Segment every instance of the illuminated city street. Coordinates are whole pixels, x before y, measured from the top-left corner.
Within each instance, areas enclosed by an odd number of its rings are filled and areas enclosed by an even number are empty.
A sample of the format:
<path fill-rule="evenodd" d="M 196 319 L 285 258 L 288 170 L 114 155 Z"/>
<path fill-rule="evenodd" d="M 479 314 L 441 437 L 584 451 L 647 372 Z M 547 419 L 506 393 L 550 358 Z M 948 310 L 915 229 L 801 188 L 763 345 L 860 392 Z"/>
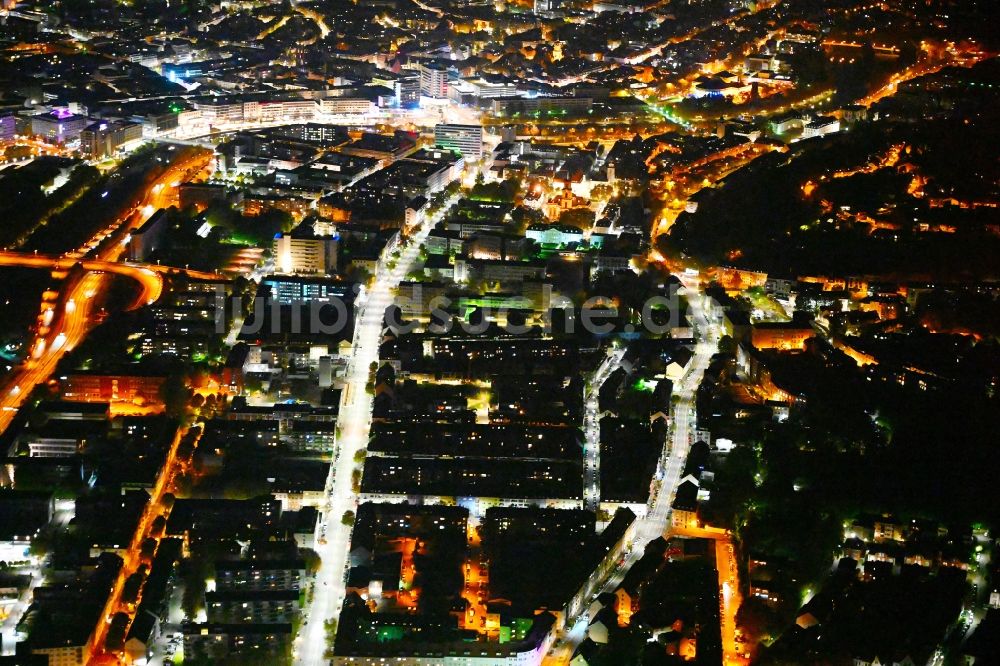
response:
<path fill-rule="evenodd" d="M 332 0 L 251 3 L 0 0 L 0 651 L 5 659 L 56 666 L 272 665 L 277 666 L 660 666 L 664 664 L 1000 664 L 1000 509 L 988 500 L 999 467 L 1000 385 L 1000 166 L 996 159 L 1000 49 L 990 0 L 900 3 L 713 0 L 358 3 Z"/>
<path fill-rule="evenodd" d="M 313 664 L 322 662 L 327 648 L 327 621 L 336 618 L 344 599 L 347 559 L 350 543 L 350 528 L 341 522 L 344 512 L 356 510 L 358 490 L 352 487 L 353 472 L 358 466 L 356 456 L 366 448 L 371 420 L 372 397 L 366 390 L 370 375 L 370 366 L 379 360 L 379 348 L 386 308 L 393 302 L 395 288 L 409 271 L 427 235 L 444 216 L 439 213 L 426 219 L 410 238 L 392 268 L 385 266 L 379 269 L 370 289 L 366 291 L 352 346 L 350 366 L 341 406 L 342 427 L 337 440 L 336 456 L 327 483 L 327 499 L 318 529 L 317 551 L 321 559 L 321 566 L 315 577 L 312 602 L 305 612 L 305 620 L 294 647 L 296 663 Z M 441 210 L 451 207 L 446 203 Z"/>
<path fill-rule="evenodd" d="M 584 458 L 584 506 L 589 509 L 596 509 L 600 501 L 600 418 L 598 400 L 600 388 L 610 373 L 615 370 L 625 353 L 625 349 L 610 350 L 607 358 L 602 361 L 590 380 L 590 389 L 585 395 L 585 406 L 584 427 L 585 435 Z"/>

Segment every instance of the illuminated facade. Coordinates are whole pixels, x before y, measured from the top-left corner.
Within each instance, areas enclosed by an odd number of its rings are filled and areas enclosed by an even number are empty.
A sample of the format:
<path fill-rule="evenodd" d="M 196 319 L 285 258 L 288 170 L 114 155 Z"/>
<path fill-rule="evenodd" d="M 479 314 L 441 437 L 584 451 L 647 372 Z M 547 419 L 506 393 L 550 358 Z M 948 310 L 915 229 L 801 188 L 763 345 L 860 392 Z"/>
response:
<path fill-rule="evenodd" d="M 274 251 L 276 259 L 276 270 L 282 273 L 292 274 L 296 273 L 317 274 L 327 274 L 335 272 L 337 268 L 337 250 L 338 238 L 334 236 L 325 237 L 321 236 L 289 234 L 279 234 L 274 240 Z"/>
<path fill-rule="evenodd" d="M 142 140 L 143 134 L 143 126 L 137 123 L 126 123 L 101 121 L 87 126 L 80 134 L 82 152 L 94 158 L 102 158 L 113 154 L 130 142 Z"/>
<path fill-rule="evenodd" d="M 468 160 L 478 160 L 482 158 L 483 152 L 483 130 L 481 126 L 471 125 L 445 124 L 435 125 L 435 146 L 461 153 Z"/>
<path fill-rule="evenodd" d="M 41 114 L 31 117 L 31 128 L 32 134 L 39 136 L 50 142 L 62 144 L 77 139 L 88 124 L 89 120 L 84 116 L 71 113 L 65 110 L 57 110 L 50 113 Z"/>

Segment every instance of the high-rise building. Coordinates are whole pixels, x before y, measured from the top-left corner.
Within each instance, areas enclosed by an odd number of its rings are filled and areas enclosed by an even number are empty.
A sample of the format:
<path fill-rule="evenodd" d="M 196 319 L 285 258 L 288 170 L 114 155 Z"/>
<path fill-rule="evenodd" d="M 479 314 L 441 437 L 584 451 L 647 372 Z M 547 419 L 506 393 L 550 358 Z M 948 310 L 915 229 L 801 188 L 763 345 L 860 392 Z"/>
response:
<path fill-rule="evenodd" d="M 82 152 L 96 158 L 104 157 L 114 153 L 127 143 L 141 140 L 143 136 L 143 128 L 141 124 L 135 123 L 101 121 L 89 124 L 80 134 Z"/>
<path fill-rule="evenodd" d="M 395 89 L 401 107 L 408 108 L 418 105 L 421 92 L 421 81 L 422 77 L 415 74 L 404 74 L 398 80 Z"/>
<path fill-rule="evenodd" d="M 448 76 L 447 69 L 443 66 L 434 63 L 426 64 L 421 63 L 419 67 L 420 75 L 420 90 L 422 95 L 437 99 L 446 99 L 448 96 Z"/>
<path fill-rule="evenodd" d="M 169 218 L 164 209 L 155 211 L 144 224 L 130 234 L 127 255 L 130 261 L 145 261 L 161 244 L 168 225 Z"/>
<path fill-rule="evenodd" d="M 475 161 L 481 159 L 483 154 L 483 131 L 482 126 L 474 125 L 450 124 L 437 124 L 435 128 L 435 143 L 437 147 L 458 152 L 469 161 Z"/>
<path fill-rule="evenodd" d="M 45 113 L 33 116 L 31 120 L 31 132 L 53 143 L 65 143 L 76 139 L 89 122 L 87 117 L 72 113 L 65 109 L 58 109 L 50 113 Z"/>
<path fill-rule="evenodd" d="M 0 143 L 13 141 L 16 132 L 16 116 L 12 113 L 8 113 L 0 112 Z"/>
<path fill-rule="evenodd" d="M 338 235 L 317 235 L 311 228 L 277 235 L 274 240 L 275 267 L 278 272 L 289 274 L 331 274 L 336 272 L 337 266 Z"/>

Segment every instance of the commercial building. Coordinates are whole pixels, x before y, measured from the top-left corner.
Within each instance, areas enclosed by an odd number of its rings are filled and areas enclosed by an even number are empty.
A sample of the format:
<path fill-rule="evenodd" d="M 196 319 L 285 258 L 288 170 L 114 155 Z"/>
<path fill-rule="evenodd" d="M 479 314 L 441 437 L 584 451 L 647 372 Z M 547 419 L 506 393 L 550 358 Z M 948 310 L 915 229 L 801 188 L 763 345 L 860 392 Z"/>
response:
<path fill-rule="evenodd" d="M 16 119 L 13 113 L 6 114 L 0 114 L 0 142 L 8 142 L 12 141 L 16 133 Z"/>
<path fill-rule="evenodd" d="M 248 122 L 259 121 L 263 123 L 304 120 L 311 120 L 317 111 L 315 101 L 303 99 L 294 100 L 249 101 L 243 102 L 243 121 Z"/>
<path fill-rule="evenodd" d="M 478 105 L 484 100 L 517 96 L 522 93 L 516 83 L 505 81 L 490 81 L 479 77 L 474 78 L 464 78 L 452 84 L 449 89 L 449 98 L 453 101 L 460 104 Z"/>
<path fill-rule="evenodd" d="M 530 114 L 534 113 L 556 115 L 575 113 L 585 113 L 593 107 L 593 99 L 589 97 L 560 97 L 525 97 L 494 99 L 490 107 L 493 114 L 511 116 L 515 114 Z"/>
<path fill-rule="evenodd" d="M 379 160 L 336 152 L 328 152 L 319 159 L 289 171 L 278 171 L 275 175 L 275 182 L 282 185 L 296 185 L 304 187 L 339 190 L 352 184 L 375 171 L 379 166 Z M 321 199 L 317 204 L 317 211 L 326 218 L 335 216 L 328 204 Z"/>
<path fill-rule="evenodd" d="M 143 139 L 143 126 L 138 123 L 108 121 L 101 121 L 88 125 L 81 133 L 81 151 L 93 158 L 101 158 L 113 154 L 127 144 Z"/>
<path fill-rule="evenodd" d="M 345 154 L 381 160 L 387 163 L 401 158 L 416 148 L 416 136 L 409 133 L 397 130 L 393 135 L 386 135 L 370 132 L 365 132 L 357 139 L 341 147 L 340 152 Z"/>
<path fill-rule="evenodd" d="M 370 100 L 363 98 L 335 97 L 330 97 L 317 100 L 316 105 L 318 113 L 329 115 L 339 115 L 370 114 L 377 108 Z"/>
<path fill-rule="evenodd" d="M 165 377 L 161 375 L 102 374 L 98 373 L 79 372 L 65 376 L 60 382 L 63 396 L 67 399 L 76 401 L 106 403 L 110 401 L 124 401 L 131 402 L 137 400 L 156 403 L 159 399 L 159 393 Z"/>
<path fill-rule="evenodd" d="M 168 135 L 176 131 L 179 125 L 179 111 L 171 110 L 160 113 L 149 113 L 143 116 L 138 116 L 134 119 L 141 121 L 143 134 L 148 137 L 152 137 Z"/>
<path fill-rule="evenodd" d="M 481 159 L 483 154 L 483 131 L 482 126 L 453 124 L 437 124 L 435 128 L 435 143 L 437 147 L 461 153 L 466 159 L 475 161 Z"/>
<path fill-rule="evenodd" d="M 132 261 L 143 262 L 159 248 L 168 225 L 166 210 L 160 208 L 140 227 L 130 234 L 128 249 L 128 259 Z"/>
<path fill-rule="evenodd" d="M 422 77 L 415 74 L 409 75 L 403 74 L 396 82 L 393 87 L 400 106 L 406 108 L 418 105 L 421 92 L 421 81 Z"/>
<path fill-rule="evenodd" d="M 353 300 L 354 292 L 353 284 L 322 278 L 280 276 L 272 275 L 267 277 L 262 281 L 261 286 L 270 289 L 271 297 L 283 305 L 306 301 L 329 299 L 348 299 Z"/>
<path fill-rule="evenodd" d="M 31 117 L 31 133 L 41 137 L 50 142 L 62 144 L 77 139 L 90 121 L 87 117 L 71 113 L 65 110 L 60 109 L 49 113 L 36 115 Z"/>
<path fill-rule="evenodd" d="M 315 123 L 306 123 L 273 128 L 269 130 L 273 135 L 321 145 L 325 147 L 332 147 L 346 143 L 349 139 L 346 127 L 338 125 L 330 125 Z"/>
<path fill-rule="evenodd" d="M 387 197 L 397 197 L 407 200 L 420 196 L 426 197 L 442 189 L 460 176 L 464 159 L 455 153 L 440 151 L 431 151 L 421 150 L 405 159 L 399 160 L 388 167 L 366 177 L 355 186 L 355 191 L 364 192 L 374 199 L 381 199 Z M 394 226 L 399 226 L 398 221 Z"/>
<path fill-rule="evenodd" d="M 289 274 L 331 274 L 337 271 L 337 251 L 339 235 L 317 235 L 311 227 L 301 231 L 297 230 L 290 233 L 279 233 L 274 240 L 275 267 L 278 272 Z"/>
<path fill-rule="evenodd" d="M 432 63 L 428 64 L 419 64 L 420 80 L 420 91 L 423 96 L 439 99 L 446 99 L 448 96 L 448 74 L 447 70 L 444 66 Z"/>
<path fill-rule="evenodd" d="M 244 104 L 240 101 L 230 101 L 213 99 L 206 102 L 199 101 L 196 105 L 201 114 L 201 118 L 205 123 L 212 124 L 236 123 L 244 121 Z"/>

